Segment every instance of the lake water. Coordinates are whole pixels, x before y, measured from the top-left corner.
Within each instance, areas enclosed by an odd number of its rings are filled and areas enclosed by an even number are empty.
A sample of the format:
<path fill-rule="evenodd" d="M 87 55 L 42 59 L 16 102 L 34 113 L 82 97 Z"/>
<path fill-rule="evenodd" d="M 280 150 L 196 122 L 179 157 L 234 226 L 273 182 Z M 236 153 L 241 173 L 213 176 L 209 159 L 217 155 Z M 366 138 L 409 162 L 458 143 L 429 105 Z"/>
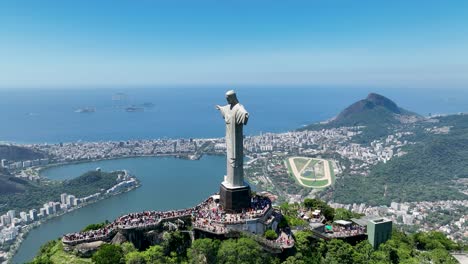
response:
<path fill-rule="evenodd" d="M 111 221 L 123 214 L 148 210 L 166 210 L 191 207 L 197 204 L 212 194 L 218 191 L 219 186 L 225 172 L 225 158 L 221 156 L 204 156 L 201 160 L 194 161 L 169 157 L 147 157 L 109 160 L 87 163 L 68 165 L 53 168 L 43 171 L 44 176 L 54 179 L 66 179 L 78 176 L 85 172 L 99 167 L 104 171 L 127 169 L 141 181 L 142 186 L 132 191 L 109 198 L 48 221 L 30 232 L 14 258 L 12 263 L 23 263 L 32 259 L 38 251 L 40 246 L 48 241 L 59 237 L 66 233 L 78 231 L 88 224 L 102 222 L 107 219 Z"/>

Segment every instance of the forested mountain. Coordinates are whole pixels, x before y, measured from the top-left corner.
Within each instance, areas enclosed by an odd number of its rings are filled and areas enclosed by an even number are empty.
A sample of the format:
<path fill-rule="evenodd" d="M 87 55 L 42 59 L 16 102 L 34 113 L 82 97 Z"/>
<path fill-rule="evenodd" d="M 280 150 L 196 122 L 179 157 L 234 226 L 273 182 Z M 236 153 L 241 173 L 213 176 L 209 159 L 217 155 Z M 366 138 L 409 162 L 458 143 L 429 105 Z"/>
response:
<path fill-rule="evenodd" d="M 364 132 L 355 139 L 361 143 L 365 143 L 383 136 L 387 135 L 394 126 L 415 122 L 423 118 L 417 114 L 404 109 L 400 107 L 393 101 L 381 95 L 374 93 L 370 93 L 366 98 L 352 104 L 339 113 L 336 117 L 326 122 L 318 123 L 309 125 L 298 130 L 316 130 L 325 128 L 342 127 L 365 126 Z"/>

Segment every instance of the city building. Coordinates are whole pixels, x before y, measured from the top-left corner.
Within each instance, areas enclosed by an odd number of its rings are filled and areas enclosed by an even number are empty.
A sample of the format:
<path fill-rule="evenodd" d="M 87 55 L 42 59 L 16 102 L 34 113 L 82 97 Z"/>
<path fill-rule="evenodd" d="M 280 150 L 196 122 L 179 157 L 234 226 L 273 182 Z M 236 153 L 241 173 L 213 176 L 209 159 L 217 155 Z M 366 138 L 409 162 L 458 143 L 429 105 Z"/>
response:
<path fill-rule="evenodd" d="M 388 219 L 384 218 L 379 218 L 377 219 L 372 219 L 368 221 L 367 226 L 368 240 L 372 246 L 376 249 L 380 246 L 379 245 L 385 242 L 391 238 L 392 230 L 392 221 Z"/>
<path fill-rule="evenodd" d="M 31 209 L 29 212 L 30 218 L 33 222 L 34 221 L 38 220 L 38 214 L 36 209 Z"/>
<path fill-rule="evenodd" d="M 50 203 L 46 203 L 45 205 L 44 203 L 45 212 L 46 210 L 46 215 L 50 215 L 54 214 L 53 207 L 48 204 Z"/>
<path fill-rule="evenodd" d="M 61 209 L 61 204 L 60 202 L 56 202 L 53 204 L 54 212 L 55 213 L 56 213 L 60 211 Z"/>
<path fill-rule="evenodd" d="M 67 195 L 66 193 L 62 193 L 60 196 L 60 200 L 62 204 L 67 204 Z"/>
<path fill-rule="evenodd" d="M 22 211 L 24 212 L 20 212 L 20 217 L 21 219 L 24 223 L 29 222 L 29 216 L 26 212 Z"/>
<path fill-rule="evenodd" d="M 75 204 L 76 197 L 73 195 L 68 195 L 66 199 L 66 204 L 72 206 Z"/>
<path fill-rule="evenodd" d="M 40 215 L 39 213 L 38 217 L 42 217 L 40 218 L 45 217 L 47 216 L 47 209 L 45 208 L 40 208 Z"/>
<path fill-rule="evenodd" d="M 16 214 L 15 210 L 9 210 L 7 213 L 7 214 L 10 218 L 10 222 L 13 223 L 14 221 L 14 217 L 15 219 Z"/>
<path fill-rule="evenodd" d="M 7 227 L 5 226 L 9 226 L 12 222 L 11 223 L 11 219 L 6 213 L 4 216 L 3 214 L 0 218 L 0 219 L 2 226 Z"/>

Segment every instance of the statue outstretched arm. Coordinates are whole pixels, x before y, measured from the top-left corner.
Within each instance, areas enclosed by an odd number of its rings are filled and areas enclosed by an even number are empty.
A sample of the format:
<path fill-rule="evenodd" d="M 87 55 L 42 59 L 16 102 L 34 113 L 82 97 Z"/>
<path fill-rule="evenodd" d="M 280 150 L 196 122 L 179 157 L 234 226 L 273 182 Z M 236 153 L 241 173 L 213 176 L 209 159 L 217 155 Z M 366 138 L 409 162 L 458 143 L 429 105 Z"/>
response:
<path fill-rule="evenodd" d="M 220 111 L 221 114 L 224 119 L 225 116 L 225 110 L 223 106 L 217 105 L 216 104 L 215 108 Z"/>

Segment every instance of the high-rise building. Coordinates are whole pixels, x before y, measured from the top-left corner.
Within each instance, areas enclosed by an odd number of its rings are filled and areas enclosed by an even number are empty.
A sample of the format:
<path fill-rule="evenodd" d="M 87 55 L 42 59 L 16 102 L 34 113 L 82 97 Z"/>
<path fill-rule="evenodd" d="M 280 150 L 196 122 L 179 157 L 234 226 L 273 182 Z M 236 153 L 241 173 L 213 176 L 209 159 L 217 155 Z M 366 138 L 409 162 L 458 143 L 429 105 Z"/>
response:
<path fill-rule="evenodd" d="M 22 221 L 25 222 L 29 222 L 29 217 L 27 213 L 25 212 L 20 212 L 20 216 Z"/>
<path fill-rule="evenodd" d="M 54 214 L 53 208 L 54 210 L 54 208 L 48 204 L 45 204 L 44 207 L 46 211 L 46 215 L 50 215 Z"/>
<path fill-rule="evenodd" d="M 11 223 L 11 219 L 9 215 L 5 214 L 5 215 L 0 216 L 0 220 L 2 225 L 5 227 L 9 226 Z"/>
<path fill-rule="evenodd" d="M 1 163 L 0 164 L 2 168 L 6 168 L 6 159 L 1 159 Z"/>
<path fill-rule="evenodd" d="M 380 246 L 379 245 L 385 242 L 391 238 L 392 230 L 392 221 L 388 219 L 384 218 L 379 218 L 377 219 L 369 220 L 367 226 L 368 240 L 371 245 L 376 249 Z"/>
<path fill-rule="evenodd" d="M 74 195 L 68 195 L 67 197 L 67 201 L 66 203 L 71 206 L 73 206 L 75 202 L 74 202 L 76 198 L 75 197 Z"/>
<path fill-rule="evenodd" d="M 34 221 L 38 220 L 38 214 L 36 209 L 31 209 L 29 212 L 30 218 L 33 222 Z"/>
<path fill-rule="evenodd" d="M 40 217 L 44 217 L 47 216 L 47 212 L 46 208 L 40 208 Z"/>
<path fill-rule="evenodd" d="M 60 196 L 61 200 L 62 205 L 63 204 L 67 204 L 67 194 L 66 193 L 62 193 Z"/>
<path fill-rule="evenodd" d="M 9 210 L 7 213 L 7 214 L 10 218 L 12 224 L 14 221 L 14 219 L 16 214 L 15 210 Z"/>
<path fill-rule="evenodd" d="M 60 211 L 61 207 L 60 208 L 61 203 L 60 202 L 56 202 L 53 204 L 54 212 L 55 213 L 56 213 Z"/>

